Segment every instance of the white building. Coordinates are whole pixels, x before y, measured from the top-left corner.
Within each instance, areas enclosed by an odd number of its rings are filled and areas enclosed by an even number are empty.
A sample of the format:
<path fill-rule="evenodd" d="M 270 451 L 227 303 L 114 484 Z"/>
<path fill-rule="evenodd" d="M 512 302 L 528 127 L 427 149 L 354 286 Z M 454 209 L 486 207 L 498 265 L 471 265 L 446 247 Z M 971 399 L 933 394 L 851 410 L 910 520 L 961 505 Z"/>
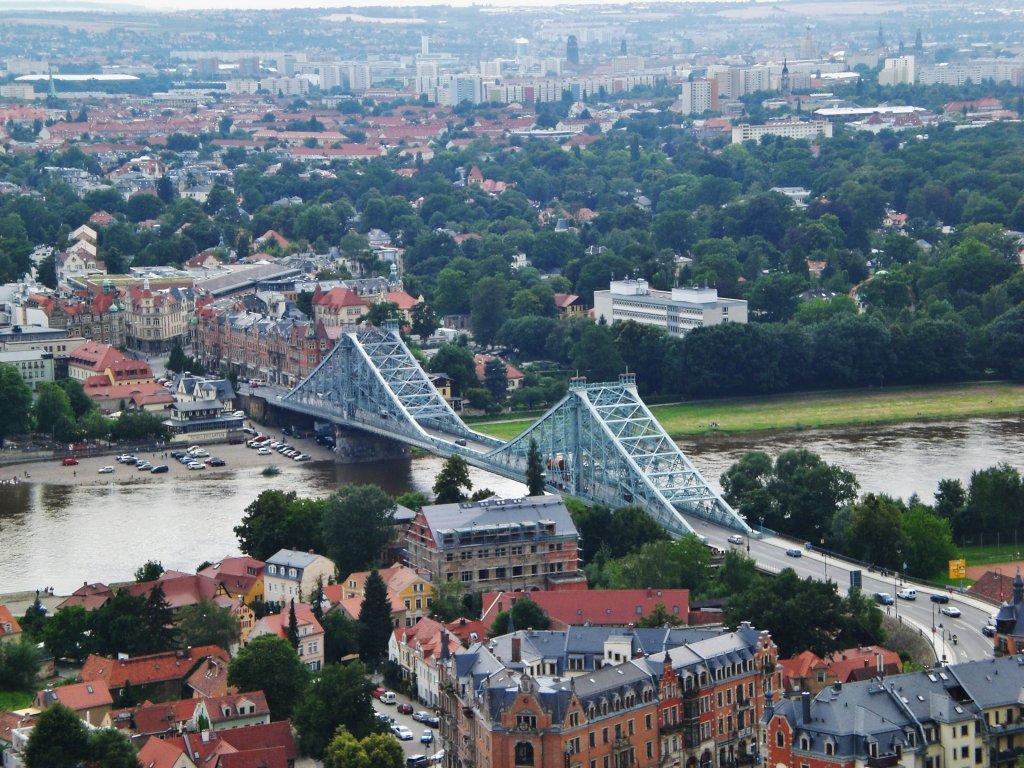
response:
<path fill-rule="evenodd" d="M 775 121 L 759 125 L 742 124 L 734 126 L 732 130 L 732 143 L 740 143 L 750 140 L 758 141 L 764 136 L 777 136 L 796 139 L 811 139 L 821 136 L 831 138 L 833 134 L 833 124 L 824 120 L 806 121 L 789 120 L 787 121 Z"/>
<path fill-rule="evenodd" d="M 916 82 L 915 69 L 915 56 L 902 56 L 895 58 L 885 58 L 883 67 L 878 76 L 879 85 L 890 86 L 901 84 L 912 84 Z"/>
<path fill-rule="evenodd" d="M 702 114 L 706 112 L 713 112 L 718 111 L 718 82 L 714 80 L 695 80 L 682 83 L 679 105 L 679 112 L 684 115 Z"/>
<path fill-rule="evenodd" d="M 747 302 L 743 300 L 720 298 L 715 288 L 675 288 L 670 291 L 651 290 L 647 281 L 642 279 L 612 281 L 609 290 L 594 292 L 594 312 L 596 320 L 602 318 L 609 323 L 632 320 L 638 323 L 663 328 L 672 336 L 682 336 L 694 328 L 731 322 L 746 323 L 748 318 Z"/>

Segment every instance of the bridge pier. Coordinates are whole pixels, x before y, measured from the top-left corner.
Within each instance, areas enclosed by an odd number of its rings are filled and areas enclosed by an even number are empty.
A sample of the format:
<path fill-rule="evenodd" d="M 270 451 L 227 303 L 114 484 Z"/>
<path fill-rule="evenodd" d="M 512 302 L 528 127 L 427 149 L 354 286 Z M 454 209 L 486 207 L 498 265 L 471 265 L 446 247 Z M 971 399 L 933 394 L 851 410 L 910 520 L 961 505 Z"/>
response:
<path fill-rule="evenodd" d="M 334 450 L 337 462 L 346 464 L 365 463 L 410 457 L 411 449 L 408 445 L 396 441 L 358 430 L 335 426 L 335 446 Z"/>

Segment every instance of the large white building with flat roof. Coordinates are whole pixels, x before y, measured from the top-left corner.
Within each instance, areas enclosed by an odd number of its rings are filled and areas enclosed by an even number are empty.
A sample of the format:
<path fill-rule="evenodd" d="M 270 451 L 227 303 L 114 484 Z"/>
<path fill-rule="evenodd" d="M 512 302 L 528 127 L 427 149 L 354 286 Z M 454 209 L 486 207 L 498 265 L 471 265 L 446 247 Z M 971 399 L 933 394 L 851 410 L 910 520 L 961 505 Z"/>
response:
<path fill-rule="evenodd" d="M 611 281 L 609 290 L 594 292 L 594 314 L 597 319 L 603 318 L 608 323 L 631 320 L 644 325 L 651 325 L 665 329 L 672 336 L 682 336 L 695 328 L 729 322 L 747 323 L 748 317 L 747 301 L 719 297 L 716 288 L 675 288 L 670 291 L 651 289 L 647 281 L 642 279 Z"/>

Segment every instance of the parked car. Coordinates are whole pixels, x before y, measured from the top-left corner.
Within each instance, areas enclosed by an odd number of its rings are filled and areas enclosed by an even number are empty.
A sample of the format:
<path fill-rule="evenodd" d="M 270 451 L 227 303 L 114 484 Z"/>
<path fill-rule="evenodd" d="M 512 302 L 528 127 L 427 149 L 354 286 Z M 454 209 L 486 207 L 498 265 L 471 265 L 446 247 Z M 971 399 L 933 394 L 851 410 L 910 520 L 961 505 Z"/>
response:
<path fill-rule="evenodd" d="M 431 713 L 427 711 L 416 711 L 412 716 L 414 721 L 419 722 L 425 722 L 431 715 Z"/>
<path fill-rule="evenodd" d="M 153 474 L 157 474 L 168 473 L 169 469 L 168 465 L 158 465 L 153 467 L 150 471 Z"/>
<path fill-rule="evenodd" d="M 793 548 L 795 549 L 788 549 L 785 554 L 790 557 L 797 558 L 802 557 L 802 550 Z"/>
<path fill-rule="evenodd" d="M 958 618 L 962 615 L 960 609 L 954 606 L 949 605 L 944 605 L 940 610 L 941 614 L 951 617 Z"/>
<path fill-rule="evenodd" d="M 379 712 L 375 712 L 376 718 L 389 727 L 394 723 L 394 718 L 390 716 L 385 713 Z"/>
<path fill-rule="evenodd" d="M 268 448 L 264 447 L 260 447 L 257 451 L 257 454 L 262 456 L 271 455 L 272 451 Z"/>
<path fill-rule="evenodd" d="M 300 454 L 292 458 L 294 461 L 299 462 L 309 461 L 312 457 L 306 454 Z"/>
<path fill-rule="evenodd" d="M 894 598 L 889 593 L 885 592 L 879 592 L 875 594 L 875 599 L 879 604 L 886 605 L 893 605 L 895 602 Z"/>
<path fill-rule="evenodd" d="M 948 604 L 950 597 L 946 594 L 942 594 L 938 593 L 936 594 L 931 594 L 929 599 L 934 603 L 943 604 Z"/>
<path fill-rule="evenodd" d="M 214 457 L 207 462 L 208 466 L 215 467 L 221 467 L 226 465 L 226 462 L 220 458 Z"/>
<path fill-rule="evenodd" d="M 371 691 L 371 695 L 375 698 L 380 699 L 385 692 L 386 694 L 386 689 L 382 687 L 378 686 Z"/>
<path fill-rule="evenodd" d="M 423 723 L 432 727 L 433 728 L 438 728 L 440 724 L 439 718 L 435 715 L 431 714 Z"/>
<path fill-rule="evenodd" d="M 420 739 L 421 743 L 428 744 L 432 744 L 434 740 L 434 735 L 433 730 L 427 729 L 423 731 Z"/>
<path fill-rule="evenodd" d="M 406 758 L 406 768 L 424 768 L 430 764 L 430 760 L 427 756 L 420 754 L 415 754 Z"/>
<path fill-rule="evenodd" d="M 390 691 L 385 691 L 379 698 L 382 703 L 386 705 L 395 705 L 397 702 L 397 697 L 395 693 Z"/>
<path fill-rule="evenodd" d="M 188 464 L 188 470 L 205 470 L 208 466 L 204 463 L 195 461 Z"/>
<path fill-rule="evenodd" d="M 72 457 L 64 457 L 62 460 L 62 466 L 75 466 L 79 464 L 78 460 Z"/>
<path fill-rule="evenodd" d="M 391 727 L 391 732 L 401 740 L 412 740 L 414 736 L 411 730 L 402 725 L 396 724 Z"/>
<path fill-rule="evenodd" d="M 727 541 L 731 544 L 743 544 L 744 540 L 743 536 L 738 534 L 733 534 L 728 537 Z"/>
<path fill-rule="evenodd" d="M 986 624 L 988 625 L 983 626 L 981 630 L 982 634 L 987 637 L 993 637 L 996 633 L 996 627 L 990 624 Z"/>
<path fill-rule="evenodd" d="M 136 470 L 141 471 L 149 470 L 154 466 L 149 461 L 143 461 L 136 464 Z"/>
<path fill-rule="evenodd" d="M 129 454 L 121 454 L 116 457 L 116 461 L 119 463 L 124 463 L 127 459 L 132 458 Z"/>
<path fill-rule="evenodd" d="M 186 455 L 186 452 L 181 450 L 177 450 L 170 452 L 170 457 L 175 459 L 179 459 Z"/>
<path fill-rule="evenodd" d="M 115 470 L 113 466 L 107 465 L 108 466 L 101 467 L 98 471 L 99 474 L 107 474 L 114 473 Z"/>
<path fill-rule="evenodd" d="M 409 704 L 404 702 L 397 705 L 397 711 L 402 714 L 413 714 L 413 707 Z"/>

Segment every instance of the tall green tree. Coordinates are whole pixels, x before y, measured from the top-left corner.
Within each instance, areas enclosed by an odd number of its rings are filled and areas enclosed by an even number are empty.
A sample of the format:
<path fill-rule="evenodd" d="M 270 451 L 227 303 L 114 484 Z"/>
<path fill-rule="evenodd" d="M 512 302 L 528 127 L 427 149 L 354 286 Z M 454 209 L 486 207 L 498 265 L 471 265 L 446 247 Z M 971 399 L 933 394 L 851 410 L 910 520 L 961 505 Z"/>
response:
<path fill-rule="evenodd" d="M 33 688 L 39 669 L 38 654 L 34 643 L 27 637 L 23 636 L 17 640 L 0 643 L 0 690 L 26 690 Z"/>
<path fill-rule="evenodd" d="M 391 604 L 385 583 L 377 570 L 373 569 L 367 578 L 364 588 L 364 596 L 359 615 L 359 622 L 361 626 L 360 655 L 364 662 L 375 669 L 386 658 L 393 627 L 391 615 Z"/>
<path fill-rule="evenodd" d="M 178 613 L 178 631 L 181 645 L 196 647 L 206 645 L 214 645 L 229 651 L 239 639 L 240 633 L 239 621 L 229 607 L 222 607 L 207 597 L 197 603 L 182 607 Z"/>
<path fill-rule="evenodd" d="M 299 645 L 299 637 L 294 598 L 291 598 L 289 606 L 287 636 L 289 642 L 293 648 L 297 649 Z"/>
<path fill-rule="evenodd" d="M 91 732 L 89 739 L 89 745 L 90 761 L 98 768 L 142 768 L 135 749 L 127 734 L 114 728 L 102 728 Z"/>
<path fill-rule="evenodd" d="M 264 490 L 246 509 L 241 522 L 234 530 L 241 552 L 260 560 L 267 560 L 282 548 L 291 548 L 321 552 L 325 551 L 323 540 L 325 501 L 298 498 L 296 491 Z"/>
<path fill-rule="evenodd" d="M 52 436 L 61 441 L 65 441 L 73 437 L 75 426 L 75 416 L 69 397 L 58 383 L 47 382 L 40 385 L 37 392 L 37 398 L 33 407 L 33 414 L 37 430 L 43 434 Z"/>
<path fill-rule="evenodd" d="M 528 448 L 526 473 L 527 487 L 529 496 L 539 496 L 544 494 L 545 486 L 545 477 L 544 468 L 541 459 L 540 452 L 535 439 L 531 438 Z"/>
<path fill-rule="evenodd" d="M 341 610 L 332 610 L 325 614 L 321 622 L 325 633 L 324 642 L 325 664 L 334 664 L 340 662 L 342 658 L 359 651 L 361 625 Z"/>
<path fill-rule="evenodd" d="M 164 573 L 164 569 L 160 561 L 153 560 L 149 560 L 141 566 L 137 568 L 134 575 L 134 579 L 136 583 L 142 583 L 157 580 Z"/>
<path fill-rule="evenodd" d="M 150 652 L 158 652 L 173 649 L 177 644 L 177 631 L 175 627 L 173 610 L 166 597 L 162 583 L 158 581 L 150 592 L 145 604 L 144 623 L 147 634 Z"/>
<path fill-rule="evenodd" d="M 432 489 L 435 496 L 435 503 L 440 504 L 464 502 L 467 498 L 466 491 L 472 490 L 473 484 L 469 476 L 468 465 L 461 456 L 453 455 L 446 460 L 441 471 L 436 478 Z"/>
<path fill-rule="evenodd" d="M 302 696 L 308 684 L 309 672 L 286 638 L 266 634 L 253 640 L 240 650 L 229 664 L 228 683 L 242 691 L 262 690 L 266 697 L 272 721 L 287 719 Z"/>
<path fill-rule="evenodd" d="M 367 670 L 359 662 L 347 665 L 326 666 L 309 688 L 296 708 L 292 720 L 298 733 L 303 754 L 319 758 L 323 757 L 332 738 L 340 726 L 344 726 L 352 735 L 364 738 L 375 731 L 377 722 L 373 712 L 371 692 L 372 686 L 367 677 Z"/>
<path fill-rule="evenodd" d="M 347 486 L 324 501 L 323 522 L 323 536 L 326 553 L 335 563 L 339 576 L 362 570 L 372 563 L 379 561 L 384 549 L 394 535 L 394 514 L 396 507 L 395 501 L 376 485 Z"/>
<path fill-rule="evenodd" d="M 90 757 L 90 741 L 88 732 L 84 723 L 75 712 L 60 703 L 47 707 L 37 719 L 28 739 L 24 753 L 25 764 L 27 768 L 77 768 Z"/>

